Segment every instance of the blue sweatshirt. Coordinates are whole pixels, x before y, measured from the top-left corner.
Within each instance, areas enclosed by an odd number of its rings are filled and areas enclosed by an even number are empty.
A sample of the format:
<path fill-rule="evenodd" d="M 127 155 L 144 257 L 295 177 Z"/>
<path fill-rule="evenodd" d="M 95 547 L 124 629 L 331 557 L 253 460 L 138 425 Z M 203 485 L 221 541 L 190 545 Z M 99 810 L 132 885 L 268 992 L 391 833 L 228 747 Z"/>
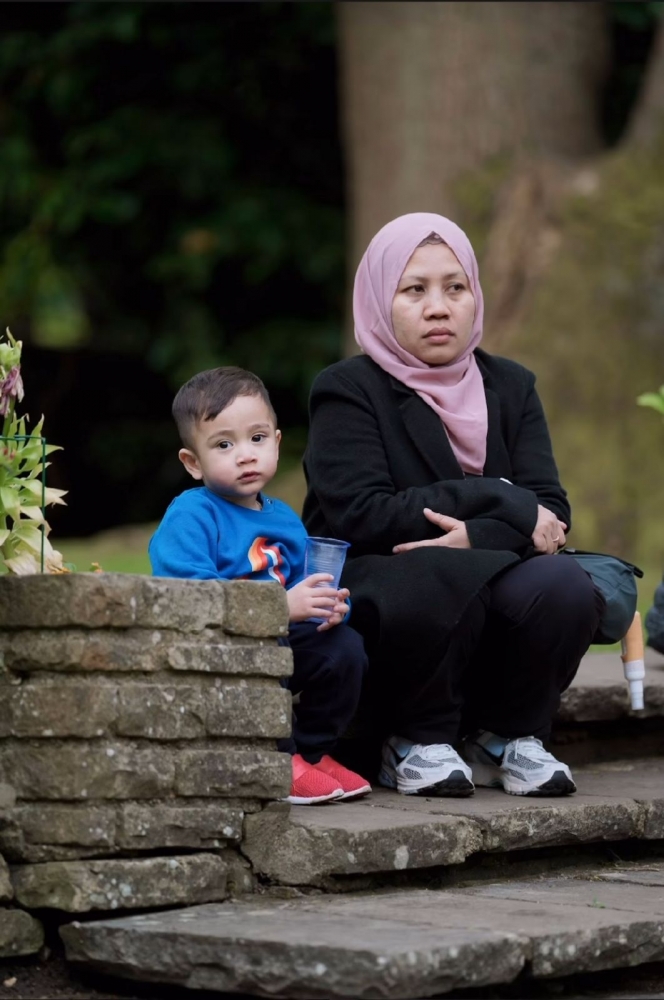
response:
<path fill-rule="evenodd" d="M 301 581 L 304 575 L 304 558 L 307 533 L 302 522 L 292 509 L 281 501 L 261 495 L 263 510 L 249 509 L 221 498 L 205 487 L 196 487 L 185 491 L 172 501 L 148 547 L 153 572 L 155 576 L 201 579 L 247 579 L 279 582 L 288 589 Z"/>

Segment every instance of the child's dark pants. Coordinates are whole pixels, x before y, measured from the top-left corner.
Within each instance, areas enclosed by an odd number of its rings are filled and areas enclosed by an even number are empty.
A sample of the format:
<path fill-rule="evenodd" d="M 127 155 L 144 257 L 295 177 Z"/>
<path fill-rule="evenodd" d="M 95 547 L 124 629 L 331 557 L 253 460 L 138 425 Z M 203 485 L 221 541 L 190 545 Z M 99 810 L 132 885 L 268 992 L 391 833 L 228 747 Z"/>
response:
<path fill-rule="evenodd" d="M 315 763 L 325 754 L 333 755 L 337 741 L 348 726 L 356 711 L 367 666 L 367 660 L 361 636 L 347 625 L 341 624 L 323 632 L 318 632 L 316 623 L 304 622 L 291 625 L 288 638 L 279 640 L 280 645 L 287 645 L 293 650 L 294 674 L 282 683 L 292 692 L 294 699 L 292 737 L 278 741 L 278 749 L 291 753 L 300 753 L 308 763 Z"/>

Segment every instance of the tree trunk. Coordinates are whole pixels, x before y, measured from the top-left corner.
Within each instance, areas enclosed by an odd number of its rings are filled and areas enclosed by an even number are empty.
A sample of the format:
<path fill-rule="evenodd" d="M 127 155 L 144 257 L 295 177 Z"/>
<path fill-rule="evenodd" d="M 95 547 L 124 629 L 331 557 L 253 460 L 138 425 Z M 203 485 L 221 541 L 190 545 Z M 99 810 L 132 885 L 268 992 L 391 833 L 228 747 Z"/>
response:
<path fill-rule="evenodd" d="M 620 147 L 605 153 L 598 133 L 598 100 L 608 49 L 605 5 L 596 3 L 359 3 L 339 3 L 344 121 L 351 221 L 349 267 L 352 274 L 369 239 L 388 220 L 407 211 L 428 210 L 450 215 L 466 229 L 478 254 L 487 308 L 484 347 L 504 353 L 535 371 L 548 418 L 562 479 L 571 497 L 575 525 L 572 541 L 578 547 L 614 552 L 640 562 L 659 579 L 664 551 L 662 426 L 655 414 L 636 406 L 636 396 L 663 383 L 664 191 L 661 180 L 664 149 L 664 24 L 655 41 L 642 93 Z"/>
<path fill-rule="evenodd" d="M 350 265 L 353 271 L 371 236 L 390 219 L 409 211 L 434 211 L 455 217 L 457 208 L 454 186 L 458 178 L 496 158 L 523 154 L 576 160 L 596 152 L 602 145 L 598 131 L 597 92 L 603 80 L 608 50 L 604 7 L 599 3 L 553 2 L 405 3 L 343 2 L 337 5 L 339 16 L 343 120 L 349 201 L 351 210 Z"/>
<path fill-rule="evenodd" d="M 664 133 L 664 23 L 660 23 L 650 56 L 646 73 L 646 77 L 638 103 L 632 117 L 626 138 L 627 143 L 648 145 Z"/>

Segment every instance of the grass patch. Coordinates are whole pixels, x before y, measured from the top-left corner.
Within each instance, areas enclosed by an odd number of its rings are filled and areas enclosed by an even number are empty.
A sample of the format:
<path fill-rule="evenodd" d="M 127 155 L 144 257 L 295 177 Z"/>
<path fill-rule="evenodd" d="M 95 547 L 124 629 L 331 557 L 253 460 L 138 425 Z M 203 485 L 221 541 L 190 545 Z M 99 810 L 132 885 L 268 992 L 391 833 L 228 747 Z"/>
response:
<path fill-rule="evenodd" d="M 84 539 L 67 539 L 54 541 L 55 547 L 62 552 L 65 562 L 73 565 L 80 572 L 86 572 L 93 568 L 92 563 L 98 563 L 104 571 L 140 574 L 151 574 L 151 569 L 147 551 L 147 544 L 157 525 L 153 524 L 135 525 L 115 528 Z"/>

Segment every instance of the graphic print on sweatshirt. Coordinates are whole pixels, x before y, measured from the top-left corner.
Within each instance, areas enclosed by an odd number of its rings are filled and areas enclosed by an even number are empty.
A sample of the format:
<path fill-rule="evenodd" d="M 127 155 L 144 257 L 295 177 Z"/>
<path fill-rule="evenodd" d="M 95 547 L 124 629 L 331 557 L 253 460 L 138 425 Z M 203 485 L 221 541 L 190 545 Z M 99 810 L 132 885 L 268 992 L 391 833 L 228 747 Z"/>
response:
<path fill-rule="evenodd" d="M 285 578 L 279 568 L 283 562 L 281 552 L 276 544 L 272 545 L 268 544 L 268 538 L 261 535 L 254 540 L 247 554 L 253 573 L 259 573 L 267 570 L 269 576 L 283 586 L 287 585 Z"/>

